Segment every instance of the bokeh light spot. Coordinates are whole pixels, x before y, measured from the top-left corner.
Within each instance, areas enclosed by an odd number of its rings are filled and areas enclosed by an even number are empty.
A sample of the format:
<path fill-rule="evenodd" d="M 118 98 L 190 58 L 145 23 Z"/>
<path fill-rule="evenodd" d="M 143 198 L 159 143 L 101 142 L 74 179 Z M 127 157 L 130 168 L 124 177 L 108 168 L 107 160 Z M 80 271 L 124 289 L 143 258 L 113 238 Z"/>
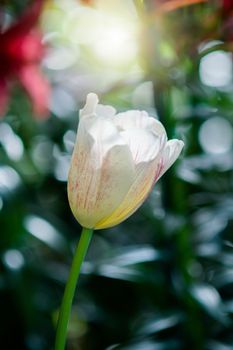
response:
<path fill-rule="evenodd" d="M 17 172 L 12 168 L 8 166 L 1 166 L 0 169 L 0 191 L 11 190 L 15 190 L 20 183 L 20 178 Z"/>
<path fill-rule="evenodd" d="M 233 143 L 233 132 L 231 124 L 225 119 L 220 117 L 213 117 L 204 122 L 200 129 L 199 134 L 199 140 L 200 144 L 205 152 L 213 154 L 218 154 L 225 153 L 231 150 Z"/>
<path fill-rule="evenodd" d="M 233 70 L 231 53 L 228 53 L 222 50 L 218 50 L 210 53 L 206 55 L 202 58 L 200 62 L 199 73 L 202 84 L 212 87 L 219 88 L 227 86 L 232 83 L 232 74 Z"/>
<path fill-rule="evenodd" d="M 24 258 L 21 252 L 15 249 L 11 249 L 7 251 L 6 251 L 4 255 L 3 256 L 3 260 L 6 266 L 11 269 L 14 270 L 18 270 L 23 267 L 24 263 Z"/>
<path fill-rule="evenodd" d="M 60 87 L 57 87 L 53 89 L 51 102 L 50 107 L 51 111 L 57 116 L 61 118 L 65 118 L 76 110 L 77 106 L 76 107 L 76 102 L 74 98 L 67 90 Z"/>
<path fill-rule="evenodd" d="M 15 161 L 19 161 L 22 157 L 23 156 L 24 148 L 22 140 L 14 133 L 12 129 L 9 125 L 5 123 L 1 123 L 0 128 L 0 141 L 6 152 L 9 158 Z"/>
<path fill-rule="evenodd" d="M 25 218 L 24 224 L 28 232 L 38 239 L 54 249 L 59 250 L 64 247 L 64 241 L 62 237 L 56 229 L 48 222 L 42 218 L 39 217 L 34 215 L 30 215 Z"/>
<path fill-rule="evenodd" d="M 65 147 L 68 153 L 69 152 L 71 154 L 73 150 L 76 138 L 76 133 L 74 131 L 70 130 L 69 130 L 64 134 L 63 138 L 63 142 Z"/>

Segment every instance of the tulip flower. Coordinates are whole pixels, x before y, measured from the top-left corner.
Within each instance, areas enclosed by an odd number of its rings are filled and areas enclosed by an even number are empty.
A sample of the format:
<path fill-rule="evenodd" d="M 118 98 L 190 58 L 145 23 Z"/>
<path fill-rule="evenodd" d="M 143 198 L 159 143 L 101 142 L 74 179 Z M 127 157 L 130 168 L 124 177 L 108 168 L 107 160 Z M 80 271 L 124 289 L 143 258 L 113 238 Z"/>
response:
<path fill-rule="evenodd" d="M 0 31 L 0 112 L 0 116 L 4 115 L 8 103 L 12 82 L 19 81 L 31 99 L 34 113 L 39 116 L 46 116 L 48 109 L 48 101 L 50 89 L 47 80 L 40 71 L 39 65 L 44 54 L 44 48 L 42 44 L 42 35 L 36 27 L 43 5 L 44 0 L 35 0 L 33 4 L 25 11 L 19 19 L 3 32 Z"/>
<path fill-rule="evenodd" d="M 68 183 L 68 197 L 72 212 L 75 217 L 84 228 L 101 229 L 111 227 L 120 223 L 136 211 L 147 197 L 156 182 L 175 161 L 178 157 L 183 147 L 183 142 L 175 139 L 167 141 L 166 131 L 160 122 L 143 111 L 134 110 L 117 114 L 114 108 L 110 106 L 98 105 L 98 96 L 92 93 L 87 96 L 86 104 L 80 113 L 80 119 L 76 141 L 72 157 Z"/>
<path fill-rule="evenodd" d="M 67 327 L 74 294 L 82 263 L 87 251 L 94 229 L 99 229 L 111 227 L 120 223 L 136 211 L 145 200 L 157 181 L 177 159 L 183 147 L 183 142 L 175 139 L 168 141 L 165 129 L 160 122 L 143 111 L 132 110 L 124 113 L 116 114 L 114 107 L 99 105 L 97 94 L 89 93 L 84 107 L 80 112 L 80 118 L 77 135 L 77 139 L 74 147 L 68 181 L 68 196 L 71 209 L 75 217 L 83 227 L 81 237 L 75 253 L 69 277 L 66 286 L 59 315 L 55 346 L 55 350 L 65 350 Z"/>

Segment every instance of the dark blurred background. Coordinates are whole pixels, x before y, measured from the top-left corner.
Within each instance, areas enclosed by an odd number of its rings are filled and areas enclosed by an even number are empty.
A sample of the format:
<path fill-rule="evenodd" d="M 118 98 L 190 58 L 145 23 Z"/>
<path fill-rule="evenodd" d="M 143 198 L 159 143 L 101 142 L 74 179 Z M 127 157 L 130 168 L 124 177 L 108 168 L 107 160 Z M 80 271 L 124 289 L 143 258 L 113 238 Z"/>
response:
<path fill-rule="evenodd" d="M 4 350 L 52 350 L 57 317 L 74 250 L 82 229 L 72 216 L 67 199 L 66 186 L 67 174 L 78 122 L 78 111 L 83 105 L 87 93 L 92 91 L 98 94 L 102 103 L 111 104 L 119 110 L 142 109 L 159 118 L 166 128 L 169 138 L 181 138 L 185 143 L 185 148 L 179 160 L 158 183 L 144 205 L 130 218 L 116 227 L 101 231 L 96 231 L 81 275 L 78 292 L 74 301 L 68 335 L 68 350 L 233 350 L 233 128 L 233 63 L 232 59 L 233 37 L 233 2 L 229 0 L 204 1 L 192 0 L 85 1 L 69 0 L 34 1 L 4 0 L 0 6 L 0 167 L 0 348 Z"/>

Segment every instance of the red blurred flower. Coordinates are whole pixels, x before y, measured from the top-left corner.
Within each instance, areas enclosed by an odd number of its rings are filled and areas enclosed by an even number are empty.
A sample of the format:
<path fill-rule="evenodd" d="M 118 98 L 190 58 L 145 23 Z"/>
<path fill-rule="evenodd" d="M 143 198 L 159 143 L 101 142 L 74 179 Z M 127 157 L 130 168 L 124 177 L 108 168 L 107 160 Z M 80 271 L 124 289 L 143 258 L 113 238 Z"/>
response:
<path fill-rule="evenodd" d="M 233 1 L 231 0 L 222 0 L 222 6 L 224 13 L 228 14 L 230 14 L 228 13 L 233 11 Z"/>
<path fill-rule="evenodd" d="M 94 1 L 95 0 L 80 0 L 80 2 L 81 4 L 89 6 L 89 5 L 93 5 Z"/>
<path fill-rule="evenodd" d="M 233 41 L 233 0 L 221 0 L 221 5 L 223 24 L 222 22 L 223 35 L 226 41 L 232 43 Z"/>
<path fill-rule="evenodd" d="M 9 98 L 10 90 L 12 84 L 14 80 L 18 80 L 24 88 L 32 101 L 33 111 L 36 115 L 43 117 L 46 116 L 48 109 L 48 101 L 50 90 L 48 82 L 41 72 L 39 65 L 44 53 L 44 48 L 42 44 L 42 35 L 36 27 L 37 22 L 43 6 L 43 0 L 35 0 L 33 4 L 25 12 L 16 23 L 12 24 L 6 31 L 0 33 L 0 115 L 4 114 L 6 110 Z"/>
<path fill-rule="evenodd" d="M 208 0 L 159 0 L 158 2 L 159 6 L 159 10 L 163 12 L 167 12 L 175 10 L 178 8 L 195 4 L 200 3 L 206 2 Z"/>

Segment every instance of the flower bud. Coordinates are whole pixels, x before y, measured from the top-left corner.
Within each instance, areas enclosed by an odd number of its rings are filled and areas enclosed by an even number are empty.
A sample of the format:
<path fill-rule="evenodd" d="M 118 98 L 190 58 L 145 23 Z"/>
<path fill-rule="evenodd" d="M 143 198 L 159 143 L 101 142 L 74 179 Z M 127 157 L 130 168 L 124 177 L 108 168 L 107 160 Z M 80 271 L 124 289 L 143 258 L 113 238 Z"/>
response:
<path fill-rule="evenodd" d="M 133 110 L 117 114 L 113 107 L 98 104 L 98 97 L 93 93 L 89 93 L 84 107 L 80 112 L 80 118 L 76 140 L 72 157 L 68 180 L 68 197 L 71 209 L 78 222 L 84 227 L 96 229 L 101 229 L 111 227 L 120 223 L 135 212 L 145 200 L 157 181 L 177 159 L 184 145 L 182 141 L 174 139 L 167 141 L 166 131 L 160 122 L 143 111 Z"/>

